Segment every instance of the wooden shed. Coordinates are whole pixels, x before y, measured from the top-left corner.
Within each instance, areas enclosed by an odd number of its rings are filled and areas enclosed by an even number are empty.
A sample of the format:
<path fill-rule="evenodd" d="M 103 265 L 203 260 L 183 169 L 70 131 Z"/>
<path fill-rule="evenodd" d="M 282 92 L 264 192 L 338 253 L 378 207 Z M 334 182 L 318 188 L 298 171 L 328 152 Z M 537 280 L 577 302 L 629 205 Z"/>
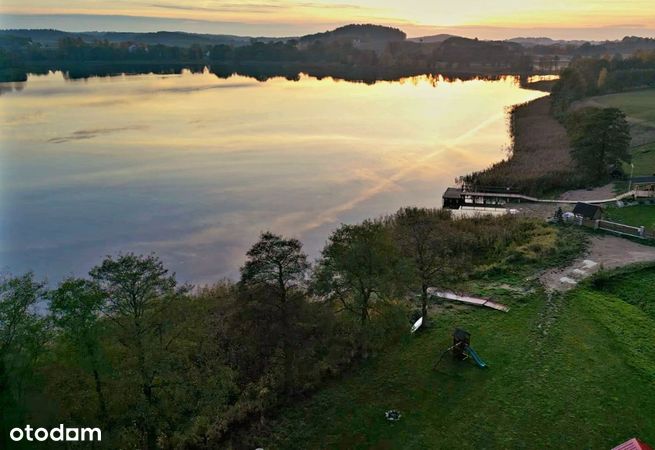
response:
<path fill-rule="evenodd" d="M 591 220 L 596 220 L 601 219 L 602 215 L 602 208 L 599 206 L 581 202 L 577 203 L 573 211 L 574 215 L 583 217 L 583 218 Z"/>

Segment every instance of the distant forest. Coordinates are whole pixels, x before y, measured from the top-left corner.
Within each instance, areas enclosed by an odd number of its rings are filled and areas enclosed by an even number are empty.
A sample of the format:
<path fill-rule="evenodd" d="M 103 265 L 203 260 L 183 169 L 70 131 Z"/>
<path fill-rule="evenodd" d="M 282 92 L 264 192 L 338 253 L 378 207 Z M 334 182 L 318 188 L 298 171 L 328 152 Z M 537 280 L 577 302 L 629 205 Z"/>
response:
<path fill-rule="evenodd" d="M 196 35 L 185 33 L 69 33 L 53 30 L 0 30 L 0 81 L 24 81 L 29 73 L 42 73 L 51 70 L 62 70 L 74 78 L 117 73 L 164 72 L 179 71 L 179 66 L 207 66 L 219 73 L 226 71 L 250 74 L 261 77 L 261 72 L 292 77 L 300 72 L 316 72 L 320 75 L 330 75 L 353 80 L 371 81 L 427 73 L 445 73 L 487 75 L 514 73 L 520 74 L 533 72 L 535 62 L 534 52 L 515 42 L 483 41 L 452 36 L 438 42 L 420 42 L 406 39 L 405 33 L 398 29 L 372 25 L 349 25 L 328 32 L 287 39 L 257 38 L 243 38 L 232 36 Z M 552 59 L 542 57 L 537 63 L 549 65 L 548 69 L 554 69 Z"/>
<path fill-rule="evenodd" d="M 377 80 L 432 73 L 460 76 L 489 76 L 505 74 L 528 75 L 534 73 L 556 73 L 573 59 L 606 55 L 629 55 L 638 50 L 655 49 L 655 39 L 627 37 L 620 41 L 597 44 L 523 38 L 505 41 L 486 41 L 446 35 L 410 39 L 399 29 L 376 25 L 348 25 L 331 31 L 294 38 L 252 38 L 224 35 L 195 34 L 176 32 L 141 33 L 107 32 L 68 33 L 56 30 L 0 30 L 0 81 L 25 81 L 28 73 L 46 73 L 51 70 L 62 70 L 70 79 L 126 73 L 179 73 L 181 69 L 202 70 L 205 66 L 221 77 L 236 73 L 266 80 L 273 75 L 296 79 L 301 72 L 319 76 L 330 76 L 356 81 L 373 82 Z"/>
<path fill-rule="evenodd" d="M 620 54 L 598 58 L 580 58 L 572 62 L 569 67 L 562 71 L 560 80 L 556 83 L 553 89 L 553 105 L 556 113 L 560 115 L 565 112 L 572 102 L 589 96 L 600 95 L 634 89 L 655 87 L 655 49 L 649 51 L 645 50 L 639 50 L 627 58 Z"/>

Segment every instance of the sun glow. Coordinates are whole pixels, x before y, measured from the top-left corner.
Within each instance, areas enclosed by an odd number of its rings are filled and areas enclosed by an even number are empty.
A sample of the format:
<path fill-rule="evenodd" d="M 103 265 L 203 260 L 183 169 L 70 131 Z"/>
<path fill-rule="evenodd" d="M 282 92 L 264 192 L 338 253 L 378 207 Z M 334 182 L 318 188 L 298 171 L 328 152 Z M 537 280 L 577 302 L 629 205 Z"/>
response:
<path fill-rule="evenodd" d="M 492 3 L 485 0 L 472 0 L 454 3 L 450 0 L 409 0 L 402 2 L 387 0 L 191 0 L 182 2 L 175 0 L 64 0 L 53 5 L 52 0 L 5 0 L 0 7 L 0 13 L 4 15 L 2 27 L 11 28 L 11 16 L 40 16 L 47 23 L 47 16 L 77 16 L 79 20 L 88 20 L 91 26 L 93 17 L 112 17 L 120 23 L 119 17 L 174 20 L 176 25 L 192 31 L 192 21 L 215 23 L 218 33 L 222 24 L 239 25 L 282 25 L 287 27 L 287 35 L 294 35 L 300 26 L 320 31 L 335 25 L 350 23 L 381 23 L 401 27 L 411 35 L 427 34 L 445 29 L 492 37 L 500 29 L 512 30 L 512 34 L 521 31 L 530 34 L 544 30 L 576 29 L 582 31 L 591 29 L 620 30 L 635 30 L 635 34 L 652 35 L 655 28 L 655 14 L 651 0 L 498 0 Z"/>

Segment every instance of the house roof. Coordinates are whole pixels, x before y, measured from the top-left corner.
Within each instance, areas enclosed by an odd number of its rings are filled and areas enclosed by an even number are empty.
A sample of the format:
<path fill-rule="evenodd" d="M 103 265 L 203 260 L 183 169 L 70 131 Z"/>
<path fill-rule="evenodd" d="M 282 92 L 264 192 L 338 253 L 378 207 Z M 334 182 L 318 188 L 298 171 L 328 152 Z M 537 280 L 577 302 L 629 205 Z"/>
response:
<path fill-rule="evenodd" d="M 637 438 L 633 438 L 613 448 L 612 450 L 652 450 L 652 448 L 638 439 Z"/>
<path fill-rule="evenodd" d="M 576 215 L 580 215 L 584 217 L 588 217 L 590 218 L 595 216 L 598 211 L 602 211 L 601 207 L 597 205 L 593 205 L 585 203 L 577 203 L 572 212 Z"/>
<path fill-rule="evenodd" d="M 632 184 L 655 184 L 655 175 L 651 176 L 643 176 L 633 177 L 631 180 Z"/>
<path fill-rule="evenodd" d="M 463 193 L 462 189 L 458 188 L 449 187 L 445 192 L 443 195 L 443 198 L 458 199 L 462 198 L 461 197 L 462 191 Z"/>

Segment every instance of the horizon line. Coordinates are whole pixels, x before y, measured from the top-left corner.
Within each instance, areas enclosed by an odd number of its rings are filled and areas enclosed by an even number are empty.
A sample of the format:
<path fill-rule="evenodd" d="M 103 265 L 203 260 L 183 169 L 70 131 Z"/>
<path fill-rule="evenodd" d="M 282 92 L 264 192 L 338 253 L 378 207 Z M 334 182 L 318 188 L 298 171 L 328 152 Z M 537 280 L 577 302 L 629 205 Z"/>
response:
<path fill-rule="evenodd" d="M 642 25 L 632 24 L 624 24 L 615 26 L 581 27 L 534 26 L 516 27 L 472 24 L 455 26 L 425 25 L 405 22 L 401 23 L 386 23 L 361 21 L 314 23 L 257 23 L 200 19 L 183 19 L 146 16 L 90 14 L 1 14 L 0 19 L 0 31 L 21 30 L 50 30 L 73 33 L 111 32 L 122 33 L 152 33 L 163 32 L 212 35 L 225 35 L 246 38 L 250 37 L 269 38 L 293 38 L 328 31 L 351 24 L 378 25 L 396 28 L 406 33 L 407 39 L 413 39 L 443 34 L 469 38 L 480 38 L 486 40 L 505 40 L 521 38 L 548 39 L 555 41 L 585 41 L 592 42 L 615 41 L 631 36 L 655 39 L 655 30 Z M 56 24 L 28 25 L 26 20 L 33 19 L 46 21 L 50 19 L 62 21 L 81 18 L 100 22 L 96 25 L 89 25 L 83 30 L 78 22 L 64 27 L 62 22 Z M 606 32 L 612 36 L 596 37 L 573 36 L 575 33 L 584 34 L 587 33 L 601 33 Z M 99 25 L 103 20 L 108 22 L 115 21 L 124 21 L 123 26 L 116 23 L 110 27 Z M 507 36 L 481 37 L 487 33 L 502 33 Z M 190 29 L 193 25 L 213 28 L 204 30 Z M 224 31 L 214 29 L 218 27 L 229 28 Z M 521 33 L 533 29 L 534 34 Z M 238 32 L 234 27 L 245 28 Z M 570 35 L 565 38 L 558 33 Z M 248 27 L 253 32 L 247 32 Z"/>

